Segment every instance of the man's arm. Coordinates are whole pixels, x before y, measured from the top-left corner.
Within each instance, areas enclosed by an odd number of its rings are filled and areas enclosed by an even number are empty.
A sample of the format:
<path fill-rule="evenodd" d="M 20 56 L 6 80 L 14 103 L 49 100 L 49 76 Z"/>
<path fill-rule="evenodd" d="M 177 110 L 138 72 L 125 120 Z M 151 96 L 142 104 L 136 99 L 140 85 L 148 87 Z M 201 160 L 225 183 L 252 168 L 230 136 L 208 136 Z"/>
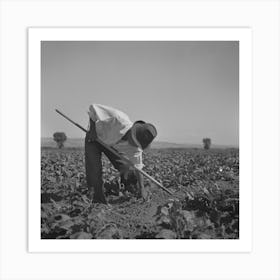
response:
<path fill-rule="evenodd" d="M 148 193 L 144 186 L 144 178 L 142 174 L 138 171 L 135 171 L 136 173 L 137 180 L 139 189 L 140 191 L 141 197 L 145 200 L 149 199 L 148 198 Z"/>

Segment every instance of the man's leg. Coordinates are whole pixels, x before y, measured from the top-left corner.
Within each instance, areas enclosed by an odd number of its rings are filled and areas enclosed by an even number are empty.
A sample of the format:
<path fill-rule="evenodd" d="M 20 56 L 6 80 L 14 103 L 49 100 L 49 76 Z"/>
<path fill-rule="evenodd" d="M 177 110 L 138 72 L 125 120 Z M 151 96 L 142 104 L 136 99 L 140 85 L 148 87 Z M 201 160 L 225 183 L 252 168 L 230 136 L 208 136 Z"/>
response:
<path fill-rule="evenodd" d="M 107 203 L 104 194 L 103 190 L 102 169 L 102 165 L 101 156 L 102 156 L 100 147 L 97 142 L 93 141 L 93 139 L 95 132 L 95 123 L 91 122 L 90 133 L 87 133 L 85 140 L 85 162 L 86 176 L 87 184 L 89 189 L 90 195 L 94 202 Z"/>

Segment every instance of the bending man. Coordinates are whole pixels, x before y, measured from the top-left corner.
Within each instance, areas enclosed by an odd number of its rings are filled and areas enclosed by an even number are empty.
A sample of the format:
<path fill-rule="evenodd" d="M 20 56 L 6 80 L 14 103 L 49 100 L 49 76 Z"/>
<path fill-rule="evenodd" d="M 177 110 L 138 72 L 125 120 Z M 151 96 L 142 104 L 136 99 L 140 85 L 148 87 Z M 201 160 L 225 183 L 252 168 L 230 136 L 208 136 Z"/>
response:
<path fill-rule="evenodd" d="M 99 144 L 95 139 L 99 139 L 116 150 L 121 154 L 126 157 L 135 165 L 141 169 L 143 168 L 142 155 L 142 151 L 148 147 L 156 136 L 157 132 L 156 128 L 151 124 L 140 121 L 132 122 L 126 114 L 118 110 L 108 106 L 98 104 L 94 104 L 89 107 L 89 129 L 86 135 L 85 142 L 85 162 L 87 183 L 91 197 L 95 203 L 107 203 L 104 193 L 102 175 L 102 163 L 101 158 L 102 152 L 106 155 L 116 169 L 120 171 L 122 184 L 127 185 L 131 180 L 137 182 L 140 194 L 143 198 L 145 192 L 142 174 L 135 170 L 131 170 L 124 164 L 120 162 L 121 159 Z"/>

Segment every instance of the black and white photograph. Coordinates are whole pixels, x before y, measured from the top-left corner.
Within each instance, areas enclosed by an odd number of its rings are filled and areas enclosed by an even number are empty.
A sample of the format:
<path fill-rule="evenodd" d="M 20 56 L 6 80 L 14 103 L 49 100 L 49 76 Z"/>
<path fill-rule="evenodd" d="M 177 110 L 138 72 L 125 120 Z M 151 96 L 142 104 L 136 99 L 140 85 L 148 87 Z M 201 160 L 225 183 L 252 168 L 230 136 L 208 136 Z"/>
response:
<path fill-rule="evenodd" d="M 61 1 L 2 0 L 0 4 L 0 128 L 1 132 L 0 191 L 0 279 L 65 279 L 69 280 L 110 279 L 174 279 L 211 280 L 238 279 L 275 280 L 280 278 L 279 224 L 280 104 L 279 88 L 280 2 L 274 0 L 140 1 L 92 1 L 65 0 Z"/>
<path fill-rule="evenodd" d="M 41 239 L 239 239 L 239 41 L 212 41 L 41 41 Z"/>

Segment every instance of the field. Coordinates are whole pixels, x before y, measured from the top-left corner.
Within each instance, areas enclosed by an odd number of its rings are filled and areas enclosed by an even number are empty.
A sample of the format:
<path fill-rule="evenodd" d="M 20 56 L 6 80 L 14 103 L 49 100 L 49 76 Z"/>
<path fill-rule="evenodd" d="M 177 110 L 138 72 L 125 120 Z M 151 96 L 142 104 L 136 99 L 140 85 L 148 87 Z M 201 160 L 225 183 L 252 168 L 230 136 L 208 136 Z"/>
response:
<path fill-rule="evenodd" d="M 104 185 L 109 205 L 93 204 L 88 200 L 84 166 L 84 153 L 82 149 L 70 149 L 42 148 L 41 163 L 41 238 L 46 239 L 165 239 L 239 239 L 239 149 L 211 149 L 207 151 L 200 149 L 152 149 L 144 154 L 144 170 L 173 192 L 172 196 L 146 181 L 145 185 L 149 193 L 148 200 L 144 201 L 135 197 L 132 185 L 130 190 L 124 190 L 119 183 L 119 175 L 104 155 L 103 160 L 103 171 Z"/>

